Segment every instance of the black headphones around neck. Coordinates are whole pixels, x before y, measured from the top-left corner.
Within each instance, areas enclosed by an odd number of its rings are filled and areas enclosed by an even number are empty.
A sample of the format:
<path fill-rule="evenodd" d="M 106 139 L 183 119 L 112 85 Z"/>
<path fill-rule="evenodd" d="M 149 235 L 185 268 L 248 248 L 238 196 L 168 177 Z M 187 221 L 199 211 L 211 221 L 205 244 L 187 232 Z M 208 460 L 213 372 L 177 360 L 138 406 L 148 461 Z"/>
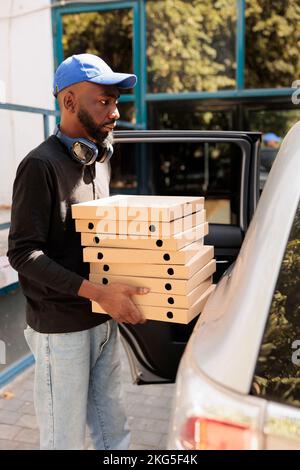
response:
<path fill-rule="evenodd" d="M 100 148 L 100 153 L 98 146 L 93 142 L 87 139 L 83 138 L 72 138 L 62 133 L 58 125 L 54 130 L 54 134 L 67 148 L 72 158 L 83 165 L 91 165 L 96 162 L 102 163 L 110 159 L 113 153 L 113 147 L 110 143 L 108 146 L 104 146 Z"/>

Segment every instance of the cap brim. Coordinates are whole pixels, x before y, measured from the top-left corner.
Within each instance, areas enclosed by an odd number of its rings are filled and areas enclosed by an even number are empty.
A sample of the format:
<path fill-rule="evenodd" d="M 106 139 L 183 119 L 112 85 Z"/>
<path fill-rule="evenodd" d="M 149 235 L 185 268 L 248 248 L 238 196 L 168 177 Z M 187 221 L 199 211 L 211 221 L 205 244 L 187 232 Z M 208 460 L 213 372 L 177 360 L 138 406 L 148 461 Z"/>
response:
<path fill-rule="evenodd" d="M 104 85 L 115 85 L 119 88 L 124 89 L 128 89 L 132 88 L 136 85 L 137 81 L 137 79 L 136 75 L 132 74 L 118 73 L 111 73 L 113 74 L 108 74 L 94 77 L 88 80 L 91 82 Z"/>

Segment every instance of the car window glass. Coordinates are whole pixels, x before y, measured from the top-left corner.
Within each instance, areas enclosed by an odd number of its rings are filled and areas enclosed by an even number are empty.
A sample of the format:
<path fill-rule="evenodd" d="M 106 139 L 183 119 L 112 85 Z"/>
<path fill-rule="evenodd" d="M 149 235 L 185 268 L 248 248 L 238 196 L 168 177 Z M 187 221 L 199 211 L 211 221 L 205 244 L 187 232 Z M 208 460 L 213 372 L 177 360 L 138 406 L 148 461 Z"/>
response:
<path fill-rule="evenodd" d="M 258 396 L 300 407 L 300 291 L 299 287 L 300 277 L 300 204 L 299 204 L 287 244 L 272 301 L 253 380 L 251 393 Z"/>
<path fill-rule="evenodd" d="M 114 156 L 111 160 L 112 169 L 111 190 L 112 194 L 129 189 L 137 193 L 138 191 L 139 170 L 145 165 L 149 177 L 147 190 L 148 194 L 188 196 L 204 196 L 206 200 L 207 219 L 210 223 L 214 223 L 238 225 L 240 218 L 241 186 L 242 172 L 242 149 L 235 143 L 225 143 L 180 142 L 158 142 L 143 144 L 133 143 L 135 144 L 120 143 L 116 144 Z"/>

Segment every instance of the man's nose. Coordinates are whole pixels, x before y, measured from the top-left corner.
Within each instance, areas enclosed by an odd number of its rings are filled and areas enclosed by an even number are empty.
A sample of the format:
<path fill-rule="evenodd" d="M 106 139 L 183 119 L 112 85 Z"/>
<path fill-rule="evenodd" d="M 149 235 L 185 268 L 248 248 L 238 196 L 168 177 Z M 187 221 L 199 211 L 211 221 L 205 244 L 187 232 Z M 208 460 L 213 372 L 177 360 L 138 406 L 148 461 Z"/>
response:
<path fill-rule="evenodd" d="M 120 117 L 119 111 L 116 105 L 114 108 L 114 110 L 113 108 L 109 114 L 109 118 L 111 119 L 118 120 Z"/>

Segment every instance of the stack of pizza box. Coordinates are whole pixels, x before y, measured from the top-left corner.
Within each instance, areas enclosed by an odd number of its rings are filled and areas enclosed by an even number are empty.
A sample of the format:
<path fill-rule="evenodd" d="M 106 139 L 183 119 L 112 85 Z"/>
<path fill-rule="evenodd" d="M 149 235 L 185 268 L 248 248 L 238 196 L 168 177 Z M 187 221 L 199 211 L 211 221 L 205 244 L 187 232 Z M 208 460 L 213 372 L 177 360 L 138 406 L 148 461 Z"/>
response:
<path fill-rule="evenodd" d="M 151 288 L 147 295 L 134 295 L 132 299 L 147 319 L 186 324 L 201 312 L 209 296 L 215 287 L 212 283 L 212 276 L 216 268 L 213 246 L 204 245 L 203 241 L 208 232 L 203 197 L 117 195 L 110 197 L 72 205 L 72 216 L 75 220 L 76 231 L 81 233 L 81 243 L 83 247 L 83 260 L 90 263 L 90 281 L 102 284 L 120 283 Z M 97 302 L 92 302 L 92 312 L 107 313 Z"/>

